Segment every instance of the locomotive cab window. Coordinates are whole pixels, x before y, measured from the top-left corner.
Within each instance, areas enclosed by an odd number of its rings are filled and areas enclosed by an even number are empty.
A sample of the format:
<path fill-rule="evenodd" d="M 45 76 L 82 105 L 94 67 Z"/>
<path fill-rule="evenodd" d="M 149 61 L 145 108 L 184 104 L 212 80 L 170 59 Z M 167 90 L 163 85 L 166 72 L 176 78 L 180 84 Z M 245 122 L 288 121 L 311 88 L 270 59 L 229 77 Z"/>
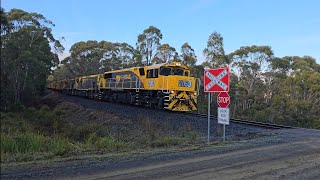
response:
<path fill-rule="evenodd" d="M 158 69 L 149 69 L 151 70 L 147 70 L 147 78 L 158 78 Z"/>
<path fill-rule="evenodd" d="M 176 75 L 183 76 L 184 71 L 182 70 L 184 69 L 179 68 L 175 68 L 173 71 L 173 75 Z"/>
<path fill-rule="evenodd" d="M 184 76 L 189 76 L 189 71 L 186 70 L 184 74 Z"/>
<path fill-rule="evenodd" d="M 112 73 L 107 73 L 109 74 L 104 74 L 104 79 L 107 79 L 112 78 Z"/>
<path fill-rule="evenodd" d="M 144 76 L 145 74 L 144 68 L 139 68 L 139 72 L 141 76 Z"/>
<path fill-rule="evenodd" d="M 168 67 L 160 67 L 160 75 L 165 76 L 172 75 L 172 68 Z"/>

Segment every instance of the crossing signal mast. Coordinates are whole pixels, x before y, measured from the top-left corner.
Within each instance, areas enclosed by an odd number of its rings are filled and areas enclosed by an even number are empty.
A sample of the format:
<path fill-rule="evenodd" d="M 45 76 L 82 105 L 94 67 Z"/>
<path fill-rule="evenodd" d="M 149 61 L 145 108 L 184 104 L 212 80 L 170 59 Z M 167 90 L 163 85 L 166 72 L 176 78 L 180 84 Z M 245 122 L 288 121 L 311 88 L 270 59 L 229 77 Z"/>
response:
<path fill-rule="evenodd" d="M 211 93 L 215 93 L 215 92 L 219 93 L 217 101 L 219 106 L 218 109 L 218 122 L 219 124 L 223 124 L 223 141 L 225 141 L 225 124 L 229 125 L 229 110 L 228 106 L 230 103 L 230 97 L 228 94 L 230 87 L 230 77 L 229 70 L 228 66 L 223 68 L 211 69 L 205 69 L 204 74 L 204 91 L 205 93 L 209 93 L 208 96 L 208 144 L 210 141 L 210 105 Z"/>

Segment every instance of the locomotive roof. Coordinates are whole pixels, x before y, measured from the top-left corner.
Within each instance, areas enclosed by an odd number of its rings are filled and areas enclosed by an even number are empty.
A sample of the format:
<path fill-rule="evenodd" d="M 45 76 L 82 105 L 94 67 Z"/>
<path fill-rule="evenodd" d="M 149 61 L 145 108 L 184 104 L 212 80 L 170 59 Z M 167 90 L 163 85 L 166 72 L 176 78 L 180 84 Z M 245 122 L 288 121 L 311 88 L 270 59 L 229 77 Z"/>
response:
<path fill-rule="evenodd" d="M 147 65 L 148 69 L 152 69 L 159 68 L 164 65 L 169 64 L 167 63 L 160 63 L 162 64 L 157 64 L 149 66 L 148 67 Z"/>
<path fill-rule="evenodd" d="M 149 66 L 148 65 L 148 69 L 152 69 L 159 68 L 162 66 L 167 66 L 171 67 L 169 66 L 177 67 L 181 67 L 185 69 L 188 69 L 188 67 L 179 62 L 173 62 L 169 63 L 165 63 L 157 64 Z"/>
<path fill-rule="evenodd" d="M 163 66 L 173 66 L 182 67 L 180 68 L 188 69 L 188 67 L 184 65 L 179 62 L 173 62 L 169 63 L 164 63 L 156 64 L 148 66 L 144 66 L 148 69 L 155 69 L 159 68 Z M 134 69 L 139 68 L 144 68 L 142 67 L 132 67 L 130 68 L 122 69 L 110 71 L 104 72 L 104 74 L 114 73 L 117 72 L 121 71 Z"/>

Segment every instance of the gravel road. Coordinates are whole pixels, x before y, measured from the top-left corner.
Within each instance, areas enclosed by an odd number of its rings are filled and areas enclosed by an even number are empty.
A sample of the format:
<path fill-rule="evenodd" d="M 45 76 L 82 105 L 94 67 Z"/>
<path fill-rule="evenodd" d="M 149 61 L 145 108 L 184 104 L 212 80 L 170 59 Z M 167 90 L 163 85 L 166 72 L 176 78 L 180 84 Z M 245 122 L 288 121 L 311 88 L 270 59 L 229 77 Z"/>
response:
<path fill-rule="evenodd" d="M 209 155 L 194 157 L 171 161 L 160 162 L 138 167 L 125 168 L 118 170 L 103 172 L 87 176 L 76 176 L 76 178 L 87 179 L 91 178 L 96 179 L 106 178 L 107 179 L 320 179 L 320 140 L 315 140 L 303 141 L 299 141 L 275 145 L 266 146 L 235 151 L 218 154 Z"/>

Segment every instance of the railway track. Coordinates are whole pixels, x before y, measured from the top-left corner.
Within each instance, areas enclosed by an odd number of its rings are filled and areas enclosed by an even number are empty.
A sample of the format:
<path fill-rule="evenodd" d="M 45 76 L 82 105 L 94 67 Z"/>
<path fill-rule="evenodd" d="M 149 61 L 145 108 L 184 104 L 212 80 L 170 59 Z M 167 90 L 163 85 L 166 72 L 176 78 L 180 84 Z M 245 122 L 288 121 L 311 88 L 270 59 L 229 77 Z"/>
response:
<path fill-rule="evenodd" d="M 278 129 L 285 128 L 293 128 L 295 127 L 282 125 L 276 124 L 268 123 L 252 121 L 239 119 L 230 118 L 230 122 L 235 123 L 249 125 L 261 127 L 266 128 Z M 205 114 L 191 113 L 186 112 L 188 113 L 179 112 L 179 113 L 186 114 L 190 116 L 203 118 L 207 118 L 209 116 Z M 210 119 L 214 120 L 217 120 L 217 116 L 215 116 L 211 115 L 210 118 Z"/>
<path fill-rule="evenodd" d="M 292 128 L 297 128 L 295 127 L 282 125 L 269 123 L 259 122 L 251 121 L 247 120 L 239 119 L 230 118 L 230 122 L 240 124 L 250 125 L 253 126 L 267 128 L 277 129 Z M 207 119 L 207 114 L 192 113 L 188 112 L 171 112 L 177 114 L 186 115 L 194 117 L 205 118 Z M 217 116 L 210 115 L 212 116 L 209 117 L 213 120 L 217 121 Z"/>

